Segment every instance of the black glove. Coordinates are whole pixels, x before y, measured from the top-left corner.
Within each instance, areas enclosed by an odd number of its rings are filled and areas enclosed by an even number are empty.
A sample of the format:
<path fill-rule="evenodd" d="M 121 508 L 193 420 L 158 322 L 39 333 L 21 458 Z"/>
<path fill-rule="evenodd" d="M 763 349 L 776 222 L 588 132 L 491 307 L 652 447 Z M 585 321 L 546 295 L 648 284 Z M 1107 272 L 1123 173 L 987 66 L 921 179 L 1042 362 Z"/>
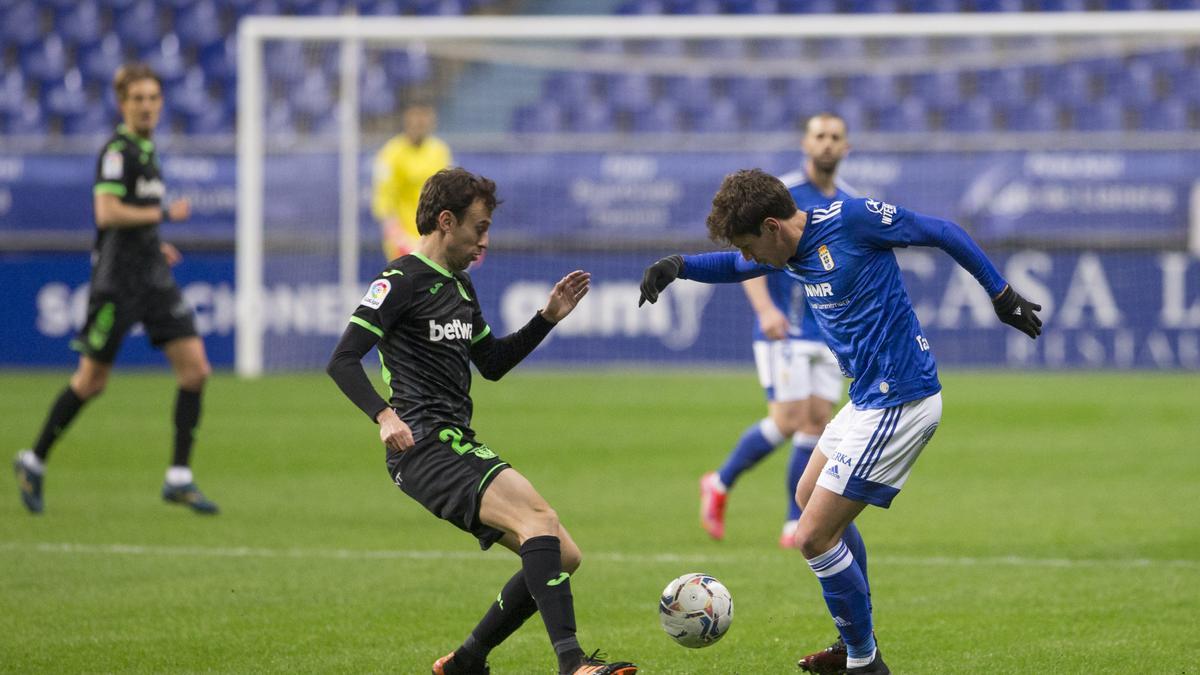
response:
<path fill-rule="evenodd" d="M 1035 339 L 1042 333 L 1042 320 L 1034 313 L 1043 309 L 1040 305 L 1027 300 L 1014 291 L 1010 286 L 1006 286 L 1000 295 L 993 300 L 994 308 L 1001 321 L 1025 333 L 1031 338 Z"/>
<path fill-rule="evenodd" d="M 638 304 L 639 308 L 647 301 L 653 304 L 657 301 L 659 293 L 678 277 L 683 268 L 683 260 L 681 255 L 673 255 L 660 259 L 645 269 L 640 288 L 641 293 Z"/>

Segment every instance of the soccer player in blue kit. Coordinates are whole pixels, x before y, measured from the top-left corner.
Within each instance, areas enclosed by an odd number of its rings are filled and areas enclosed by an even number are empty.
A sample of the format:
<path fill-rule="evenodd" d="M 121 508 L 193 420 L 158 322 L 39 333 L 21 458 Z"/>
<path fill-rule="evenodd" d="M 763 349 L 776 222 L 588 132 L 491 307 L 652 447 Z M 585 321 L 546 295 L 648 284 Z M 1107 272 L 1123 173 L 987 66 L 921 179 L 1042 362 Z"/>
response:
<path fill-rule="evenodd" d="M 940 247 L 979 281 L 988 294 L 1001 321 L 1035 338 L 1041 333 L 1040 306 L 1023 298 L 1007 283 L 975 242 L 956 224 L 872 199 L 853 199 L 810 210 L 799 210 L 782 181 L 755 168 L 727 175 L 714 198 L 707 224 L 711 240 L 736 247 L 740 251 L 666 257 L 649 266 L 644 273 L 639 304 L 656 301 L 660 292 L 677 277 L 708 283 L 738 282 L 782 268 L 803 283 L 809 306 L 845 374 L 852 378 L 849 401 L 827 426 L 797 487 L 796 500 L 803 510 L 796 533 L 798 545 L 822 586 L 824 598 L 847 652 L 841 667 L 826 659 L 815 667 L 812 654 L 797 664 L 811 672 L 890 673 L 876 645 L 868 592 L 860 566 L 841 535 L 868 504 L 887 508 L 902 488 L 918 456 L 935 432 L 941 417 L 941 387 L 932 353 L 909 300 L 892 248 L 912 246 Z"/>
<path fill-rule="evenodd" d="M 700 480 L 700 524 L 716 540 L 724 539 L 726 502 L 738 476 L 756 465 L 786 440 L 791 439 L 792 451 L 787 470 L 786 494 L 787 510 L 779 541 L 781 548 L 795 548 L 794 533 L 801 512 L 792 495 L 819 437 L 844 391 L 844 379 L 803 298 L 802 286 L 782 269 L 741 283 L 756 315 L 753 330 L 753 350 L 757 373 L 768 402 L 768 415 L 746 428 L 718 470 L 705 473 Z M 853 198 L 837 178 L 837 167 L 850 150 L 845 121 L 832 113 L 820 113 L 807 119 L 802 146 L 806 157 L 802 168 L 781 177 L 799 208 L 826 207 L 829 203 Z M 852 525 L 846 536 L 849 541 L 859 536 Z"/>

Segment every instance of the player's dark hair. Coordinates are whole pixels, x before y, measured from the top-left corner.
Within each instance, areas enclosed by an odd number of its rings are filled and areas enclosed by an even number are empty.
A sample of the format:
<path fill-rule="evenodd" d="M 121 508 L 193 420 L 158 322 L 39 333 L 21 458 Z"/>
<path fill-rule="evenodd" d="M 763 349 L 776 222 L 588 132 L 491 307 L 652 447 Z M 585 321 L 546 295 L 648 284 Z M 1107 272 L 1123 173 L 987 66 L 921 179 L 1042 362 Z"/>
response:
<path fill-rule="evenodd" d="M 772 217 L 783 220 L 792 217 L 797 210 L 794 200 L 784 184 L 777 178 L 759 169 L 750 169 L 735 172 L 726 176 L 713 199 L 711 211 L 706 220 L 710 240 L 727 246 L 735 236 L 746 235 L 759 236 L 765 218 Z"/>
<path fill-rule="evenodd" d="M 439 170 L 425 182 L 420 193 L 416 221 L 418 233 L 422 235 L 430 234 L 436 230 L 438 215 L 444 211 L 450 211 L 458 219 L 462 219 L 466 211 L 477 199 L 481 199 L 490 215 L 499 203 L 495 195 L 496 185 L 492 180 L 472 173 L 460 167 Z"/>
<path fill-rule="evenodd" d="M 122 101 L 126 98 L 129 87 L 135 82 L 147 79 L 155 80 L 161 89 L 162 81 L 159 75 L 150 67 L 143 63 L 135 62 L 120 66 L 115 72 L 113 80 L 113 88 L 118 100 Z"/>

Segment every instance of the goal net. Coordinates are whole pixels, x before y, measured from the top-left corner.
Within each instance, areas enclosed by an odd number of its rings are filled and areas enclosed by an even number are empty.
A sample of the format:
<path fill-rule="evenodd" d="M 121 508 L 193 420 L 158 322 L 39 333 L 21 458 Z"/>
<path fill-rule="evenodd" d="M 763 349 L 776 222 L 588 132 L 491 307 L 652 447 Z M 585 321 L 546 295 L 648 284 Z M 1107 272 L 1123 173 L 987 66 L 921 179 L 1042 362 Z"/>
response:
<path fill-rule="evenodd" d="M 1093 12 L 1037 14 L 639 17 L 249 17 L 239 25 L 237 293 L 236 369 L 243 375 L 322 366 L 370 278 L 386 264 L 371 203 L 375 152 L 400 129 L 407 102 L 431 101 L 456 164 L 496 180 L 503 203 L 495 213 L 490 251 L 474 275 L 486 315 L 499 335 L 524 325 L 557 278 L 578 267 L 594 273 L 593 293 L 531 359 L 560 364 L 748 364 L 752 315 L 740 288 L 679 284 L 654 307 L 635 307 L 642 267 L 666 253 L 710 249 L 703 226 L 712 195 L 725 173 L 750 166 L 793 177 L 803 164 L 801 141 L 807 116 L 828 111 L 846 120 L 852 151 L 838 173 L 849 191 L 959 222 L 983 244 L 1009 279 L 1043 302 L 1053 330 L 1035 345 L 1024 345 L 998 328 L 986 299 L 942 253 L 921 248 L 899 253 L 907 285 L 942 362 L 989 366 L 1200 367 L 1200 278 L 1194 177 L 1200 174 L 1200 12 Z"/>

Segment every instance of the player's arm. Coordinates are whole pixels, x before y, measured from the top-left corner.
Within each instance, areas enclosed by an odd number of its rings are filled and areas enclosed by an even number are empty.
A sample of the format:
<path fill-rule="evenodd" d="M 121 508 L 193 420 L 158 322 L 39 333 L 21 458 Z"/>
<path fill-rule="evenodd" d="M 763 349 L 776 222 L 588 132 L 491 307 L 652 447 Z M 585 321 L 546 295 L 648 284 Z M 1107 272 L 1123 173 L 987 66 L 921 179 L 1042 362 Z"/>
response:
<path fill-rule="evenodd" d="M 94 207 L 96 223 L 100 229 L 113 229 L 139 227 L 170 221 L 185 220 L 190 214 L 190 203 L 185 199 L 173 200 L 167 208 L 156 206 L 137 206 L 123 203 L 116 193 L 100 191 L 100 185 L 94 195 Z"/>
<path fill-rule="evenodd" d="M 362 359 L 379 340 L 379 336 L 372 330 L 373 326 L 363 326 L 364 321 L 354 322 L 354 316 L 335 348 L 325 370 L 346 397 L 380 426 L 380 439 L 389 449 L 400 452 L 412 447 L 414 443 L 411 430 L 373 388 L 362 367 Z"/>
<path fill-rule="evenodd" d="M 788 336 L 789 324 L 788 320 L 771 299 L 765 277 L 758 277 L 741 282 L 742 286 L 750 303 L 756 314 L 760 329 L 769 340 L 781 340 Z"/>
<path fill-rule="evenodd" d="M 512 334 L 499 338 L 487 331 L 471 345 L 470 357 L 482 375 L 489 380 L 498 380 L 532 352 L 544 339 L 556 324 L 572 312 L 590 288 L 590 274 L 581 270 L 576 270 L 562 278 L 552 290 L 545 307 L 537 312 L 525 326 Z"/>
<path fill-rule="evenodd" d="M 640 288 L 639 308 L 647 301 L 656 303 L 659 293 L 677 278 L 688 279 L 704 283 L 735 283 L 761 276 L 774 270 L 774 268 L 745 260 L 739 253 L 727 251 L 693 255 L 674 255 L 663 258 L 646 268 Z"/>
<path fill-rule="evenodd" d="M 971 273 L 987 292 L 1001 321 L 1036 339 L 1041 332 L 1042 321 L 1036 314 L 1042 306 L 1024 299 L 1007 283 L 983 251 L 964 229 L 950 221 L 898 208 L 892 223 L 882 223 L 869 234 L 870 243 L 894 246 L 916 246 L 937 247 L 949 254 L 959 265 Z"/>

